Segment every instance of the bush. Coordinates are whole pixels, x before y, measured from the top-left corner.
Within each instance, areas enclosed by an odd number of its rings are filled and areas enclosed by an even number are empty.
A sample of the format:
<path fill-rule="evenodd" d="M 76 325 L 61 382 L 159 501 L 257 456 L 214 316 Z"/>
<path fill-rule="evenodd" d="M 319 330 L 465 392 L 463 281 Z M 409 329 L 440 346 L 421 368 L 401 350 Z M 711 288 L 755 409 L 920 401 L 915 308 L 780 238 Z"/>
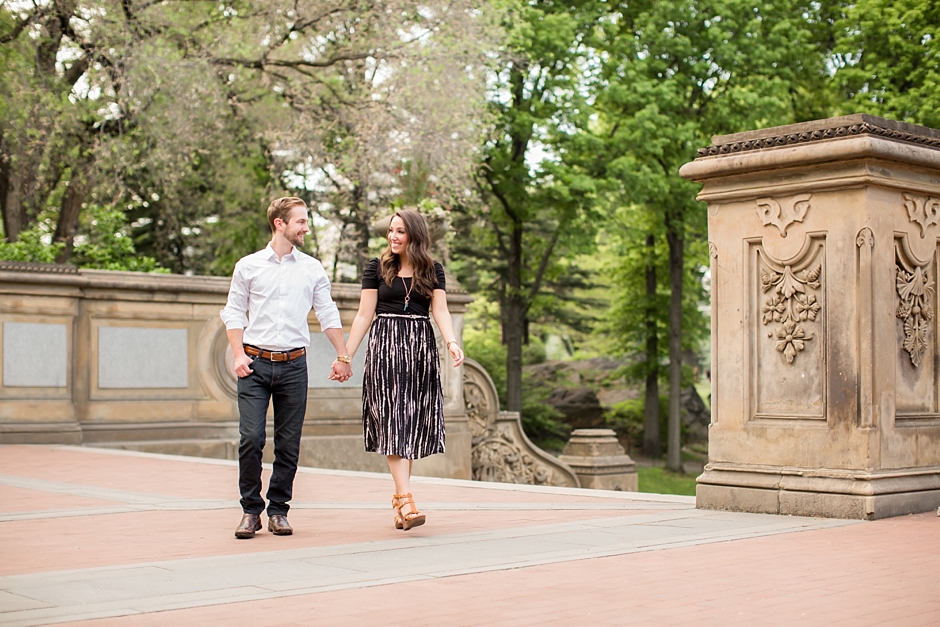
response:
<path fill-rule="evenodd" d="M 546 402 L 551 390 L 546 387 L 535 384 L 524 374 L 523 378 L 521 422 L 526 435 L 539 447 L 547 450 L 560 451 L 566 443 L 571 433 L 571 426 L 561 421 L 565 416 Z"/>
<path fill-rule="evenodd" d="M 21 232 L 16 242 L 10 243 L 0 239 L 0 260 L 45 263 L 55 263 L 57 256 L 65 245 L 61 243 L 45 244 L 42 240 L 44 235 L 51 240 L 51 235 L 47 234 L 43 224 L 39 223 L 31 228 Z"/>
<path fill-rule="evenodd" d="M 642 451 L 645 426 L 645 403 L 643 399 L 634 399 L 615 404 L 605 418 L 606 425 L 617 433 L 618 437 L 630 454 L 635 451 Z M 660 395 L 658 409 L 660 433 L 660 439 L 664 452 L 668 435 L 668 395 Z M 680 437 L 685 441 L 687 428 L 684 421 L 680 421 L 681 428 Z"/>

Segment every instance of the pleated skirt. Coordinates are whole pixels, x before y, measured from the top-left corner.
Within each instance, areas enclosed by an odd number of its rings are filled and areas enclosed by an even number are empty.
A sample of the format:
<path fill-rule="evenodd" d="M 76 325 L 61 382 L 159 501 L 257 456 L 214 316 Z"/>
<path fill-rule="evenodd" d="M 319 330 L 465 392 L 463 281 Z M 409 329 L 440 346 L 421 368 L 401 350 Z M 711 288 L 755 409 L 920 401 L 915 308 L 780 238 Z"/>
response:
<path fill-rule="evenodd" d="M 430 319 L 426 316 L 379 314 L 373 322 L 369 339 L 363 378 L 363 426 L 365 450 L 386 455 L 396 455 L 409 459 L 417 459 L 444 452 L 445 437 L 439 353 Z"/>

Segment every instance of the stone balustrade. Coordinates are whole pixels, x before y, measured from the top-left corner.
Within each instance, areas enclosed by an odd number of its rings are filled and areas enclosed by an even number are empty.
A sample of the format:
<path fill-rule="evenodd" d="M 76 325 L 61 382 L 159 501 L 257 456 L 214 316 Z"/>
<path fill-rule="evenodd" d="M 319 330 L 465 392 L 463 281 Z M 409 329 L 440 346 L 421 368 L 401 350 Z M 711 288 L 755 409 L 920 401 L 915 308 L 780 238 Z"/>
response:
<path fill-rule="evenodd" d="M 224 458 L 237 457 L 238 423 L 235 380 L 231 370 L 231 351 L 219 312 L 225 302 L 230 279 L 224 278 L 81 270 L 66 266 L 0 262 L 0 443 L 60 443 L 131 448 L 139 450 Z M 361 388 L 353 380 L 343 385 L 327 379 L 335 353 L 310 312 L 312 344 L 308 356 L 309 392 L 300 463 L 309 466 L 358 470 L 387 471 L 385 458 L 362 451 Z M 416 474 L 462 478 L 471 477 L 471 436 L 465 415 L 462 372 L 445 362 L 442 368 L 448 452 L 415 463 Z M 347 330 L 358 308 L 359 286 L 338 283 L 332 290 Z M 456 333 L 461 337 L 468 294 L 459 291 L 447 293 Z M 361 350 L 353 363 L 354 373 L 361 376 L 365 350 Z M 450 360 L 439 337 L 442 359 Z"/>

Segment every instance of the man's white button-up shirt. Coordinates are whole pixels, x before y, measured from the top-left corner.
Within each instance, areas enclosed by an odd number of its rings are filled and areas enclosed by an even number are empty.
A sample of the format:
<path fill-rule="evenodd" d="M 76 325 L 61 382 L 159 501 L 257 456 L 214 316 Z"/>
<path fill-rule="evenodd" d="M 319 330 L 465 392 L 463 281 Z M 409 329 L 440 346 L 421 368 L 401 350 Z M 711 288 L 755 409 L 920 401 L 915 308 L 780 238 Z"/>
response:
<path fill-rule="evenodd" d="M 312 257 L 294 248 L 280 260 L 270 244 L 266 248 L 243 258 L 237 262 L 232 279 L 227 302 L 220 315 L 227 329 L 244 328 L 244 343 L 268 350 L 279 351 L 310 346 L 310 339 L 307 317 L 312 306 L 323 330 L 342 327 L 339 312 L 332 298 L 330 281 L 321 263 Z"/>

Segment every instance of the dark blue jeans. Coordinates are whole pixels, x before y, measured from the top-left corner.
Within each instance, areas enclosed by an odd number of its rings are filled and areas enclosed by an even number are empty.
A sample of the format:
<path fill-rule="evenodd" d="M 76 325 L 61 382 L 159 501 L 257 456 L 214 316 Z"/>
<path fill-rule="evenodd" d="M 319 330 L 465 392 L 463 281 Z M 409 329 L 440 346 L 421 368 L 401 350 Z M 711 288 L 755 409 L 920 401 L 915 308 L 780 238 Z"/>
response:
<path fill-rule="evenodd" d="M 273 471 L 267 493 L 268 515 L 287 514 L 292 496 L 292 486 L 297 468 L 308 389 L 307 360 L 303 356 L 288 362 L 274 362 L 258 357 L 254 358 L 250 367 L 253 373 L 237 382 L 239 412 L 240 416 L 239 475 L 240 503 L 245 513 L 260 514 L 265 508 L 265 502 L 261 496 L 262 452 L 265 442 L 266 416 L 269 404 L 273 399 L 274 415 L 274 456 Z"/>

